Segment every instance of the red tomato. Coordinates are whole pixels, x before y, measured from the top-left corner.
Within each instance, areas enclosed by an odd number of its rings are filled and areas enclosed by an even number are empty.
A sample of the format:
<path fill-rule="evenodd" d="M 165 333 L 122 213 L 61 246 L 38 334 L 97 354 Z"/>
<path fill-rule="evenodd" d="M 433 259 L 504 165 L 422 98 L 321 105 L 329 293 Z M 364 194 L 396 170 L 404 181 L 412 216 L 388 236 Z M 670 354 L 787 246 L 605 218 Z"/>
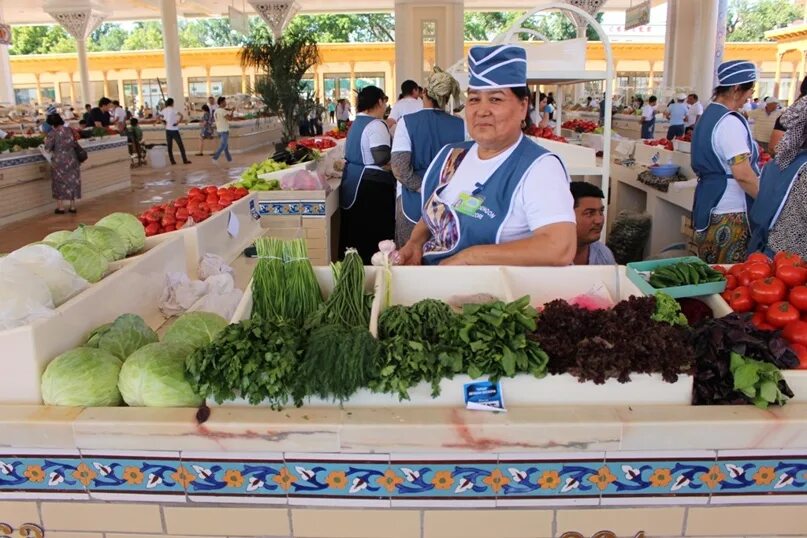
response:
<path fill-rule="evenodd" d="M 800 286 L 806 282 L 807 282 L 807 268 L 800 265 L 780 265 L 776 271 L 776 276 L 781 280 L 789 287 Z"/>
<path fill-rule="evenodd" d="M 181 197 L 176 199 L 173 203 L 174 207 L 185 207 L 188 205 L 189 199 L 186 197 Z"/>
<path fill-rule="evenodd" d="M 737 312 L 747 312 L 751 311 L 753 307 L 753 303 L 750 296 L 748 288 L 741 286 L 732 291 L 729 304 L 732 309 Z"/>
<path fill-rule="evenodd" d="M 766 278 L 772 275 L 772 271 L 771 267 L 769 263 L 754 262 L 749 264 L 746 270 L 750 277 L 752 281 Z"/>
<path fill-rule="evenodd" d="M 715 265 L 711 268 L 719 272 L 724 275 L 728 273 L 728 271 L 724 266 L 720 265 Z"/>
<path fill-rule="evenodd" d="M 145 230 L 146 236 L 151 236 L 155 235 L 159 233 L 161 228 L 159 223 L 157 222 L 151 222 L 150 224 L 145 227 Z"/>
<path fill-rule="evenodd" d="M 789 323 L 800 319 L 799 311 L 794 307 L 784 300 L 771 305 L 766 314 L 766 319 L 768 323 L 777 328 L 785 327 Z"/>
<path fill-rule="evenodd" d="M 785 284 L 780 279 L 773 277 L 769 277 L 764 279 L 755 281 L 750 285 L 750 293 L 751 297 L 755 302 L 763 304 L 772 304 L 776 302 L 781 301 L 785 298 L 787 291 Z"/>
<path fill-rule="evenodd" d="M 162 222 L 162 226 L 165 230 L 168 226 L 172 226 L 175 225 L 176 221 L 175 217 L 171 215 L 167 215 L 163 217 Z"/>
<path fill-rule="evenodd" d="M 197 187 L 192 187 L 188 192 L 188 197 L 193 196 L 202 195 L 203 193 L 201 189 Z"/>
<path fill-rule="evenodd" d="M 221 198 L 218 203 L 219 208 L 225 208 L 231 205 L 233 201 L 229 198 Z"/>
<path fill-rule="evenodd" d="M 770 309 L 770 305 L 756 304 L 754 310 L 756 312 L 768 313 L 766 312 Z"/>
<path fill-rule="evenodd" d="M 186 226 L 187 219 L 177 219 L 176 224 L 176 229 L 178 230 Z"/>
<path fill-rule="evenodd" d="M 218 200 L 219 199 L 217 195 L 213 194 L 209 194 L 206 199 L 206 203 L 211 206 L 217 204 Z"/>
<path fill-rule="evenodd" d="M 771 259 L 763 253 L 759 252 L 751 253 L 746 260 L 746 263 L 750 264 L 755 263 L 763 263 L 767 265 L 771 265 Z"/>
<path fill-rule="evenodd" d="M 163 213 L 161 210 L 151 210 L 146 213 L 146 220 L 150 223 L 158 222 L 162 219 Z"/>
<path fill-rule="evenodd" d="M 218 188 L 214 186 L 208 186 L 203 189 L 206 194 L 215 194 L 218 192 Z"/>
<path fill-rule="evenodd" d="M 165 232 L 175 231 L 176 229 L 176 228 L 175 224 L 170 224 L 163 227 L 163 228 Z"/>
<path fill-rule="evenodd" d="M 205 212 L 209 212 L 209 205 L 206 203 L 208 202 L 202 202 L 198 204 L 197 209 L 200 211 Z"/>
<path fill-rule="evenodd" d="M 755 280 L 752 275 L 748 268 L 747 268 L 741 272 L 737 278 L 738 284 L 741 286 L 749 287 L 751 283 Z"/>
<path fill-rule="evenodd" d="M 726 275 L 726 279 L 727 283 L 726 288 L 728 290 L 733 290 L 739 285 L 738 280 L 734 275 Z"/>
<path fill-rule="evenodd" d="M 237 195 L 238 193 L 238 198 L 246 197 L 249 193 L 248 189 L 247 189 L 243 187 L 240 187 L 236 189 Z"/>
<path fill-rule="evenodd" d="M 224 195 L 229 194 L 229 190 L 227 188 L 223 187 L 217 190 L 217 195 L 220 197 Z"/>
<path fill-rule="evenodd" d="M 791 265 L 802 264 L 803 262 L 802 258 L 798 255 L 793 253 L 787 252 L 778 252 L 775 256 L 774 260 L 774 264 L 777 269 L 783 265 Z"/>
<path fill-rule="evenodd" d="M 752 323 L 757 329 L 767 331 L 772 331 L 776 329 L 774 327 L 767 323 L 765 313 L 763 312 L 756 312 L 751 319 Z"/>
<path fill-rule="evenodd" d="M 798 369 L 807 369 L 807 346 L 800 344 L 796 343 L 789 346 L 797 356 L 799 360 L 799 364 Z"/>
<path fill-rule="evenodd" d="M 177 221 L 182 220 L 187 220 L 189 213 L 188 209 L 183 207 L 182 208 L 178 208 L 176 212 L 175 217 Z"/>
<path fill-rule="evenodd" d="M 747 264 L 743 263 L 739 264 L 736 264 L 731 267 L 728 272 L 729 274 L 734 275 L 734 276 L 739 278 L 740 274 L 747 268 Z"/>
<path fill-rule="evenodd" d="M 726 289 L 722 294 L 721 292 L 721 297 L 728 303 L 730 302 L 732 293 L 732 290 Z"/>
<path fill-rule="evenodd" d="M 787 324 L 782 334 L 783 337 L 791 344 L 795 343 L 805 345 L 807 345 L 807 322 L 799 320 Z"/>
<path fill-rule="evenodd" d="M 169 216 L 174 216 L 176 212 L 176 208 L 172 206 L 168 206 L 164 211 L 164 216 L 171 215 Z"/>
<path fill-rule="evenodd" d="M 807 313 L 807 286 L 796 286 L 790 290 L 788 299 L 791 304 L 802 312 Z"/>

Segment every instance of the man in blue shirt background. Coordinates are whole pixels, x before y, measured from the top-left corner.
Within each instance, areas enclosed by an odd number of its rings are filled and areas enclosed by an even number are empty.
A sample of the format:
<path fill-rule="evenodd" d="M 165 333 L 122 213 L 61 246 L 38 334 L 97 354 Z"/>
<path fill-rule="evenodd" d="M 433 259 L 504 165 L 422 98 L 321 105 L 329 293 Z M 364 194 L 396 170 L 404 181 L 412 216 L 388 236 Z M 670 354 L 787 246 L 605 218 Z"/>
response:
<path fill-rule="evenodd" d="M 676 97 L 675 102 L 670 105 L 665 115 L 668 119 L 670 123 L 666 137 L 668 140 L 672 140 L 678 136 L 683 136 L 685 133 L 685 122 L 688 110 L 688 108 L 684 101 L 688 97 L 684 94 L 678 94 Z"/>
<path fill-rule="evenodd" d="M 577 227 L 577 250 L 574 260 L 574 265 L 612 265 L 616 264 L 613 254 L 607 246 L 599 241 L 605 221 L 604 214 L 603 193 L 601 189 L 590 183 L 579 181 L 570 183 L 571 192 L 573 196 Z"/>

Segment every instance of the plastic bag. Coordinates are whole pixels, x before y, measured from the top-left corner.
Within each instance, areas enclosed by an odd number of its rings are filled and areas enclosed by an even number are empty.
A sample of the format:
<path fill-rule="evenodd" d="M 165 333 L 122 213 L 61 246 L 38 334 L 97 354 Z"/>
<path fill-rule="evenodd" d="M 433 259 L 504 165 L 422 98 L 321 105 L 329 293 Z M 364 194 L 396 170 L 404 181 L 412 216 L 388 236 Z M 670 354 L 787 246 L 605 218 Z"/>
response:
<path fill-rule="evenodd" d="M 337 179 L 341 178 L 344 165 L 345 145 L 344 141 L 339 141 L 336 146 L 327 152 L 320 162 L 316 171 L 327 178 Z"/>
<path fill-rule="evenodd" d="M 221 293 L 214 291 L 205 295 L 196 302 L 188 311 L 197 311 L 213 313 L 217 314 L 228 320 L 232 319 L 243 295 L 243 291 L 239 289 L 231 289 L 229 292 Z"/>
<path fill-rule="evenodd" d="M 573 298 L 569 302 L 569 304 L 585 309 L 593 311 L 598 310 L 610 309 L 616 304 L 607 287 L 602 281 L 593 285 L 586 293 Z"/>
<path fill-rule="evenodd" d="M 234 269 L 228 265 L 222 257 L 214 254 L 205 254 L 200 262 L 198 270 L 199 278 L 204 281 L 205 280 L 212 276 L 226 273 L 234 276 Z"/>
<path fill-rule="evenodd" d="M 611 249 L 618 264 L 623 265 L 628 263 L 642 260 L 645 247 L 650 235 L 652 220 L 651 216 L 645 213 L 637 213 L 629 211 L 621 211 L 616 218 L 611 232 L 608 237 L 607 246 Z"/>
<path fill-rule="evenodd" d="M 171 272 L 166 274 L 166 279 L 164 288 L 160 298 L 159 307 L 161 311 L 164 315 L 169 317 L 180 314 L 185 312 L 207 293 L 207 286 L 204 282 L 196 280 L 192 281 L 185 273 Z"/>
<path fill-rule="evenodd" d="M 89 287 L 89 283 L 78 275 L 72 265 L 64 259 L 60 252 L 54 248 L 46 245 L 28 245 L 17 250 L 8 255 L 8 258 L 44 280 L 50 292 L 54 305 L 59 306 L 78 293 Z"/>
<path fill-rule="evenodd" d="M 280 183 L 281 189 L 286 190 L 323 190 L 328 191 L 330 188 L 326 180 L 322 177 L 305 170 L 299 170 L 286 174 L 281 178 Z"/>
<path fill-rule="evenodd" d="M 206 289 L 205 294 L 216 293 L 222 294 L 231 292 L 235 287 L 235 283 L 231 274 L 224 273 L 222 274 L 212 276 L 204 281 Z"/>
<path fill-rule="evenodd" d="M 50 290 L 45 280 L 33 273 L 25 266 L 9 258 L 10 257 L 0 258 L 0 331 L 28 324 L 38 319 L 46 318 L 55 315 L 54 306 Z"/>

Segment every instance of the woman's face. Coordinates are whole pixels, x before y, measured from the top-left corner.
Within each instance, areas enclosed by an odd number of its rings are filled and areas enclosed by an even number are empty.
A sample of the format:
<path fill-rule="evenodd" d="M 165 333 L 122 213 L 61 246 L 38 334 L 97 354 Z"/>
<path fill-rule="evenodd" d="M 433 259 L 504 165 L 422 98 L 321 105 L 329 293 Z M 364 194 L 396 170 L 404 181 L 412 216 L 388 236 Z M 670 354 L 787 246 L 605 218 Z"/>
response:
<path fill-rule="evenodd" d="M 466 106 L 466 122 L 469 133 L 474 140 L 482 146 L 496 147 L 507 143 L 511 143 L 521 135 L 521 123 L 528 110 L 528 101 L 524 99 L 519 99 L 509 88 L 484 91 L 478 90 L 469 90 Z"/>

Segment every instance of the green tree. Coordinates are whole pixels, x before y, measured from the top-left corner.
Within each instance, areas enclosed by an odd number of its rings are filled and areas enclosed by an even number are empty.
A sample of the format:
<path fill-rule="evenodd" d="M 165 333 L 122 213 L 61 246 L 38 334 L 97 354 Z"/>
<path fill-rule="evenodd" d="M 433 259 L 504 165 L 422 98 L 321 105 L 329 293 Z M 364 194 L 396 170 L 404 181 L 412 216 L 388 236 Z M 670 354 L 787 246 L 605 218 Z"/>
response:
<path fill-rule="evenodd" d="M 464 15 L 465 39 L 469 41 L 488 41 L 492 39 L 512 25 L 515 20 L 524 14 L 516 11 L 502 12 L 491 12 L 465 11 Z"/>
<path fill-rule="evenodd" d="M 16 55 L 25 54 L 46 54 L 56 52 L 70 52 L 75 51 L 75 41 L 61 26 L 55 25 L 41 26 L 16 26 L 12 28 L 12 37 L 13 41 L 9 52 Z"/>
<path fill-rule="evenodd" d="M 103 23 L 91 34 L 88 43 L 88 50 L 93 51 L 121 51 L 124 43 L 129 33 L 118 24 L 114 23 Z"/>
<path fill-rule="evenodd" d="M 303 33 L 318 42 L 387 42 L 394 41 L 394 16 L 389 13 L 371 13 L 363 14 L 299 15 L 293 18 L 285 31 L 294 34 Z"/>
<path fill-rule="evenodd" d="M 163 40 L 161 23 L 153 21 L 147 22 L 138 22 L 123 42 L 122 50 L 151 50 L 163 48 Z"/>
<path fill-rule="evenodd" d="M 784 27 L 801 18 L 801 9 L 791 3 L 780 0 L 730 0 L 727 27 L 727 40 L 734 42 L 753 42 L 766 41 L 765 32 Z"/>

